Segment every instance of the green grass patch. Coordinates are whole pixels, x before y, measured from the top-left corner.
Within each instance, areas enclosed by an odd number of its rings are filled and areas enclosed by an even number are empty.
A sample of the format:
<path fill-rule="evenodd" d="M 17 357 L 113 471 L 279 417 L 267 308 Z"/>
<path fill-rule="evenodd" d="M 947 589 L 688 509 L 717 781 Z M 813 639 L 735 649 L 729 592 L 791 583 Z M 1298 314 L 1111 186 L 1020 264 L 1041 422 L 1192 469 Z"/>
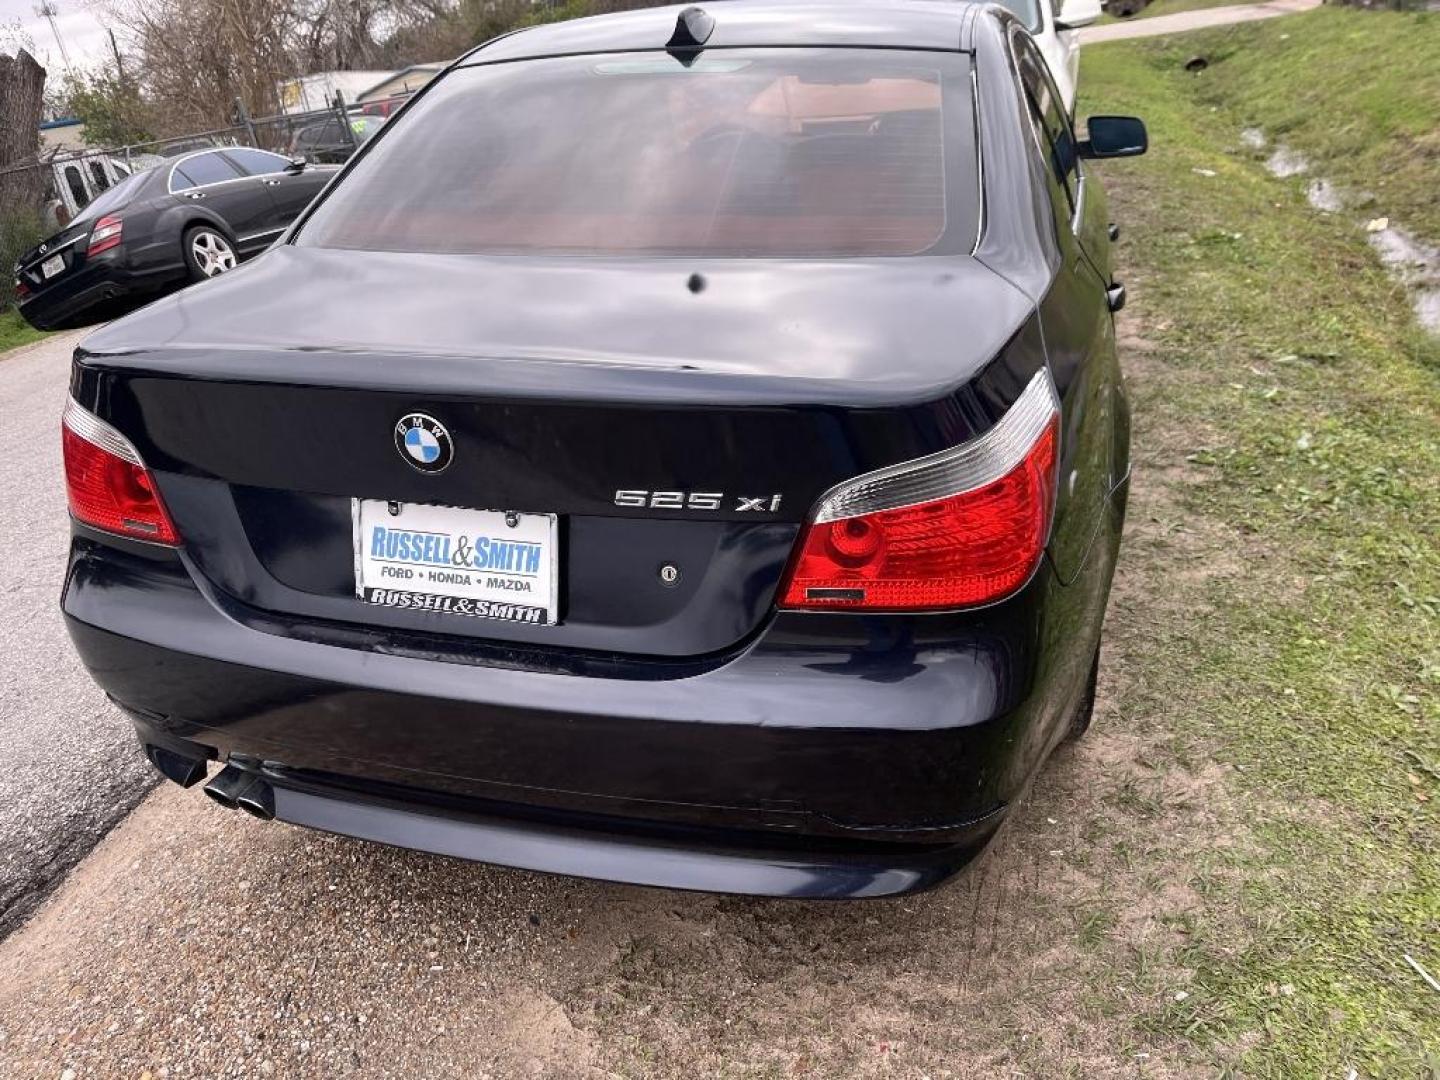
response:
<path fill-rule="evenodd" d="M 14 309 L 0 312 L 0 354 L 19 346 L 41 339 L 46 334 L 29 326 Z"/>
<path fill-rule="evenodd" d="M 1186 995 L 1140 1018 L 1141 1027 L 1193 1047 L 1225 1074 L 1261 1077 L 1440 1076 L 1440 997 L 1405 964 L 1404 954 L 1440 970 L 1440 385 L 1440 345 L 1417 328 L 1406 295 L 1384 274 L 1355 219 L 1311 211 L 1297 185 L 1272 178 L 1237 138 L 1241 125 L 1260 124 L 1326 164 L 1321 171 L 1347 183 L 1356 175 L 1327 163 L 1386 165 L 1395 215 L 1417 228 L 1428 220 L 1418 192 L 1440 190 L 1440 168 L 1424 146 L 1440 127 L 1440 19 L 1329 10 L 1216 34 L 1211 69 L 1198 79 L 1181 70 L 1196 45 L 1141 42 L 1086 47 L 1079 112 L 1135 112 L 1150 123 L 1151 154 L 1105 166 L 1114 214 L 1124 231 L 1118 262 L 1151 353 L 1142 378 L 1132 379 L 1140 464 L 1185 475 L 1165 488 L 1182 529 L 1218 536 L 1235 564 L 1196 586 L 1182 583 L 1183 564 L 1140 571 L 1163 581 L 1168 573 L 1197 613 L 1187 621 L 1158 618 L 1139 672 L 1116 706 L 1122 715 L 1164 718 L 1191 757 L 1225 764 L 1246 842 L 1197 854 L 1210 916 L 1188 926 L 1182 958 L 1195 975 Z M 1144 792 L 1120 790 L 1118 809 L 1144 816 Z M 1378 84 L 1341 103 L 1368 71 Z"/>
<path fill-rule="evenodd" d="M 1213 105 L 1305 154 L 1312 161 L 1312 174 L 1331 178 L 1353 194 L 1372 193 L 1374 214 L 1386 214 L 1420 235 L 1440 240 L 1440 13 L 1372 12 L 1343 7 L 1326 7 L 1300 15 L 1148 42 L 1141 46 L 1151 61 L 1165 66 L 1198 53 L 1209 57 L 1210 67 L 1192 78 L 1189 97 Z"/>

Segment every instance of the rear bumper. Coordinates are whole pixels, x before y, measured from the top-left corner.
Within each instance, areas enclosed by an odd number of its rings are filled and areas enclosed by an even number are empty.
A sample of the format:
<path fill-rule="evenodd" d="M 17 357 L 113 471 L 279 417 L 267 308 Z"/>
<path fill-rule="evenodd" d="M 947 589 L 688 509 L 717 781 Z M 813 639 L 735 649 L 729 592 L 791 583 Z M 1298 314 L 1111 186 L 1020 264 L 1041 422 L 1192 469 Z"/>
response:
<path fill-rule="evenodd" d="M 670 826 L 583 814 L 544 813 L 533 807 L 503 807 L 468 800 L 462 805 L 438 806 L 432 794 L 361 792 L 290 772 L 274 763 L 246 763 L 271 786 L 275 819 L 301 826 L 403 848 L 517 868 L 640 885 L 723 893 L 798 898 L 872 898 L 910 893 L 936 886 L 962 868 L 983 848 L 1005 815 L 1003 808 L 966 829 L 968 839 L 931 844 L 853 844 L 703 825 Z M 183 753 L 195 750 L 138 721 L 141 742 Z"/>
<path fill-rule="evenodd" d="M 55 288 L 33 295 L 17 306 L 20 313 L 31 325 L 40 330 L 64 329 L 71 320 L 100 304 L 126 296 L 129 292 L 128 286 L 98 278 L 57 292 Z"/>
<path fill-rule="evenodd" d="M 72 274 L 33 294 L 17 306 L 20 313 L 32 326 L 42 330 L 63 329 L 93 309 L 110 302 L 150 296 L 185 278 L 183 266 L 178 273 L 172 269 L 138 274 L 102 256 Z"/>
<path fill-rule="evenodd" d="M 595 678 L 444 661 L 315 641 L 199 587 L 183 559 L 171 552 L 130 553 L 79 536 L 73 546 L 63 605 L 76 648 L 98 682 L 135 718 L 141 741 L 237 762 L 271 780 L 281 820 L 387 843 L 507 865 L 651 885 L 789 896 L 876 896 L 930 887 L 963 866 L 998 827 L 1007 806 L 1060 731 L 1074 695 L 1062 657 L 1079 649 L 1048 649 L 1064 611 L 1048 564 L 1017 598 L 965 617 L 781 616 L 747 645 L 687 676 Z"/>

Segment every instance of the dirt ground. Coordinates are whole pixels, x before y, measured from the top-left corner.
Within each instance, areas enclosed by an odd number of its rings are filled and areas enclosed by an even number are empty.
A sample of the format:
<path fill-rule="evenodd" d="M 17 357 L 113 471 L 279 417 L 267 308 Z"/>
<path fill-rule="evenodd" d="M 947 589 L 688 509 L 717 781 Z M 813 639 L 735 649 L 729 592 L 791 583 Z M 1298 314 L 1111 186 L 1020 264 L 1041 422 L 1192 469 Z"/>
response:
<path fill-rule="evenodd" d="M 1185 924 L 1207 905 L 1188 883 L 1190 860 L 1244 837 L 1218 767 L 1176 761 L 1163 720 L 1123 711 L 1157 621 L 1197 617 L 1188 599 L 1207 575 L 1169 572 L 1177 561 L 1223 573 L 1240 565 L 1223 540 L 1180 526 L 1166 492 L 1185 481 L 1185 461 L 1142 417 L 1128 531 L 1110 612 L 1095 725 L 1085 740 L 1059 750 L 985 858 L 950 886 L 906 900 L 841 905 L 727 898 L 620 887 L 497 869 L 328 837 L 221 812 L 192 792 L 161 788 L 89 857 L 27 927 L 0 946 L 0 1073 L 6 1076 L 333 1076 L 1135 1076 L 1209 1075 L 1177 1042 L 1134 1023 L 1186 997 Z M 1125 344 L 1131 380 L 1149 378 L 1142 343 L 1131 334 Z"/>

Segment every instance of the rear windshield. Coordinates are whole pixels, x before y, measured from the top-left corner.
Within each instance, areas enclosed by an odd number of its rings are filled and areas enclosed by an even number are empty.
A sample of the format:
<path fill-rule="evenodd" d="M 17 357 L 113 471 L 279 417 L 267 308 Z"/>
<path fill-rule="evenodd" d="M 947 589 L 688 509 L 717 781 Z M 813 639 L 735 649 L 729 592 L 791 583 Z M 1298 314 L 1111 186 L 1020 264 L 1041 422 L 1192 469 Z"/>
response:
<path fill-rule="evenodd" d="M 969 251 L 978 224 L 978 198 L 968 58 L 964 54 L 867 50 L 711 50 L 687 66 L 662 52 L 560 58 L 462 68 L 448 75 L 393 124 L 313 213 L 297 241 L 307 246 L 409 252 L 813 256 L 911 255 L 939 249 Z"/>
<path fill-rule="evenodd" d="M 127 203 L 145 182 L 150 173 L 146 170 L 124 178 L 115 185 L 102 193 L 71 220 L 71 226 L 99 217 Z"/>

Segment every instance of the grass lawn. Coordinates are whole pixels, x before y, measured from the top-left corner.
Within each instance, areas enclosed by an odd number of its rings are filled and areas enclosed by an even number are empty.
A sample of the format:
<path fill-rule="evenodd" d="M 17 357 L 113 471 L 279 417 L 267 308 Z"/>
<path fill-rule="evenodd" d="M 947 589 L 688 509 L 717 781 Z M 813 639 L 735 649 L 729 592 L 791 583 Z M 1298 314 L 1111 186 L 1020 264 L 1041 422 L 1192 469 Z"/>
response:
<path fill-rule="evenodd" d="M 0 359 L 7 350 L 41 339 L 45 336 L 44 332 L 34 330 L 13 310 L 0 312 Z"/>
<path fill-rule="evenodd" d="M 1273 179 L 1236 138 L 1242 125 L 1260 124 L 1325 162 L 1329 174 L 1348 183 L 1364 174 L 1404 222 L 1434 225 L 1440 217 L 1440 17 L 1326 10 L 1213 35 L 1211 68 L 1197 79 L 1179 68 L 1198 43 L 1135 42 L 1086 47 L 1079 112 L 1137 112 L 1151 125 L 1150 156 L 1106 167 L 1114 216 L 1124 229 L 1119 261 L 1133 297 L 1123 325 L 1135 411 L 1139 506 L 1133 506 L 1117 607 L 1123 665 L 1113 707 L 1146 738 L 1168 745 L 1166 768 L 1211 762 L 1225 773 L 1217 832 L 1188 853 L 1188 888 L 1204 900 L 1183 912 L 1183 942 L 1162 956 L 1191 974 L 1185 993 L 1139 1020 L 1229 1076 L 1440 1076 L 1440 996 L 1409 967 L 1407 953 L 1440 978 L 1440 347 L 1415 328 L 1406 296 L 1381 271 L 1354 219 L 1312 212 L 1295 184 Z M 1148 621 L 1144 653 L 1125 653 L 1126 624 L 1139 611 Z M 1117 980 L 1142 983 L 1155 955 L 1118 960 Z M 1164 814 L 1164 808 L 1137 797 L 1135 814 Z"/>
<path fill-rule="evenodd" d="M 1313 174 L 1329 178 L 1352 192 L 1372 192 L 1373 213 L 1389 215 L 1413 231 L 1440 242 L 1440 13 L 1383 14 L 1329 6 L 1303 15 L 1147 42 L 1141 46 L 1150 62 L 1165 65 L 1198 53 L 1208 55 L 1210 68 L 1194 77 L 1190 93 L 1198 101 L 1219 106 L 1229 117 L 1263 130 L 1272 141 L 1283 141 L 1311 158 Z"/>

